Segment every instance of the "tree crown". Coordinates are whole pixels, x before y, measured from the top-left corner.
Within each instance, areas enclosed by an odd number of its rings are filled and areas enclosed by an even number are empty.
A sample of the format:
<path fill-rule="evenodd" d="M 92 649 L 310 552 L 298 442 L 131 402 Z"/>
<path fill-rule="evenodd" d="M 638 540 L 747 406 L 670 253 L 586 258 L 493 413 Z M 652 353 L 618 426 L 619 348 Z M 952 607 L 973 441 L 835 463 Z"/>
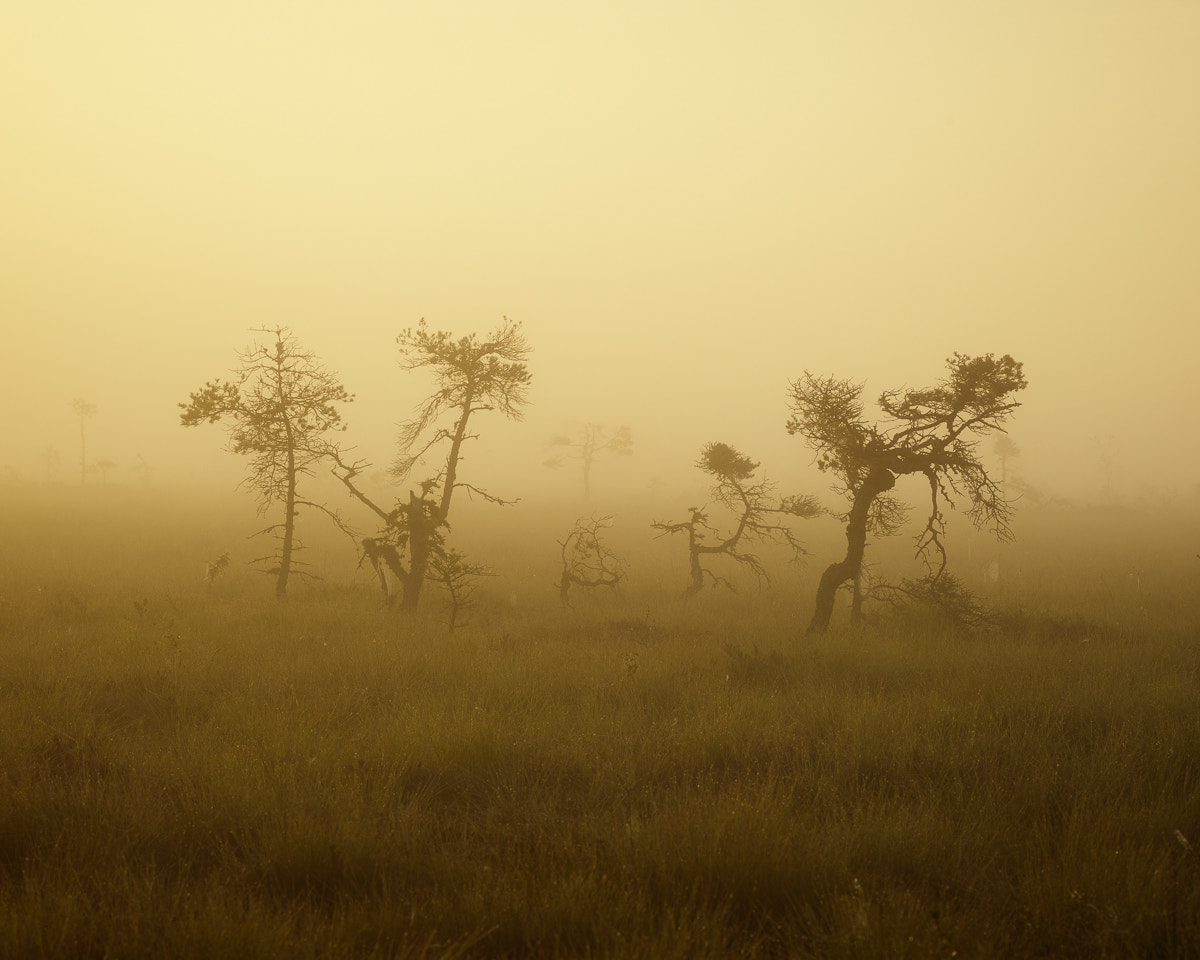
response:
<path fill-rule="evenodd" d="M 393 471 L 397 477 L 404 478 L 432 445 L 452 435 L 447 431 L 439 431 L 426 443 L 418 447 L 418 439 L 444 412 L 458 410 L 458 423 L 463 430 L 471 414 L 483 410 L 497 410 L 510 419 L 519 420 L 528 401 L 528 388 L 531 378 L 526 362 L 531 349 L 518 324 L 505 318 L 485 342 L 472 334 L 455 339 L 448 331 L 431 331 L 423 318 L 416 327 L 405 330 L 397 338 L 403 368 L 411 370 L 428 367 L 434 371 L 436 390 L 418 406 L 413 417 L 401 425 L 398 456 Z"/>
<path fill-rule="evenodd" d="M 865 493 L 864 508 L 869 510 L 873 527 L 882 532 L 892 532 L 904 518 L 905 507 L 888 494 L 897 475 L 922 474 L 929 480 L 932 498 L 931 511 L 918 549 L 923 552 L 930 547 L 941 556 L 943 570 L 946 558 L 940 539 L 943 502 L 953 505 L 952 494 L 965 493 L 972 504 L 968 516 L 977 526 L 992 525 L 1000 539 L 1011 538 L 1011 505 L 987 472 L 979 456 L 977 437 L 1004 431 L 1004 425 L 1020 406 L 1014 395 L 1027 386 L 1022 364 L 1007 355 L 970 357 L 957 352 L 947 360 L 948 375 L 930 388 L 883 391 L 877 402 L 884 415 L 880 423 L 870 423 L 863 412 L 863 384 L 852 380 L 806 374 L 790 385 L 788 432 L 805 438 L 814 451 L 818 469 L 836 475 L 841 493 L 854 503 Z"/>
<path fill-rule="evenodd" d="M 314 462 L 329 455 L 331 447 L 325 433 L 345 429 L 337 404 L 352 402 L 354 398 L 311 352 L 305 351 L 286 327 L 254 331 L 274 335 L 274 343 L 255 343 L 238 354 L 239 363 L 232 381 L 213 380 L 191 394 L 188 403 L 179 403 L 181 424 L 187 426 L 227 421 L 230 451 L 252 457 L 248 485 L 260 491 L 264 510 L 286 487 L 289 461 L 297 473 L 306 473 Z"/>

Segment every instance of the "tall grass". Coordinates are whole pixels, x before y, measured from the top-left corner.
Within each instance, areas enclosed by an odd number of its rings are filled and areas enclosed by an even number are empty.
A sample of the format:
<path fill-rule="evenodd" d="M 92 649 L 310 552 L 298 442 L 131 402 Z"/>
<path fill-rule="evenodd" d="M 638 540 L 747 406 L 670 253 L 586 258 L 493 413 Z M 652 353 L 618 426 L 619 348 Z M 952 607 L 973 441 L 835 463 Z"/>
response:
<path fill-rule="evenodd" d="M 1148 616 L 1132 603 L 1095 617 L 1066 586 L 1028 606 L 1011 597 L 1001 631 L 968 637 L 917 616 L 887 618 L 811 642 L 799 638 L 808 596 L 707 594 L 686 607 L 665 593 L 595 598 L 563 611 L 552 597 L 512 609 L 501 586 L 483 598 L 470 627 L 450 633 L 432 620 L 405 625 L 357 586 L 318 586 L 280 608 L 257 581 L 233 579 L 207 594 L 198 564 L 190 583 L 164 567 L 106 565 L 95 543 L 81 548 L 71 570 L 26 564 L 4 583 L 0 636 L 0 955 L 15 957 L 541 957 L 1200 956 L 1200 632 L 1180 573 L 1178 608 Z"/>

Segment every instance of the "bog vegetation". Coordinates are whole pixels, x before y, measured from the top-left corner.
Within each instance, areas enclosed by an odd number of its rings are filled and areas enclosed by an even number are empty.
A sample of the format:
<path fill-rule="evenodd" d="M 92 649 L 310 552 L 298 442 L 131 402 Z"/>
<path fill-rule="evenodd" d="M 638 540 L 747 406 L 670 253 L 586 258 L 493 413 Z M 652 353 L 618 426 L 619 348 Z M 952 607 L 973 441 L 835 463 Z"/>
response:
<path fill-rule="evenodd" d="M 295 586 L 281 605 L 244 564 L 221 562 L 244 522 L 228 504 L 193 503 L 182 522 L 179 499 L 93 486 L 42 501 L 20 488 L 2 492 L 6 529 L 0 560 L 0 957 L 665 957 L 1196 956 L 1200 935 L 1200 643 L 1194 520 L 1065 513 L 1027 518 L 1000 581 L 974 584 L 998 619 L 988 631 L 968 631 L 923 609 L 864 604 L 862 622 L 851 627 L 843 592 L 829 632 L 803 637 L 818 570 L 799 568 L 767 585 L 682 598 L 677 543 L 651 555 L 617 541 L 627 575 L 613 589 L 573 591 L 567 607 L 558 600 L 561 523 L 522 527 L 526 540 L 507 543 L 503 575 L 481 581 L 469 621 L 451 632 L 433 603 L 422 617 L 404 618 L 381 602 L 371 573 Z M 834 537 L 810 547 L 826 557 L 838 548 Z"/>
<path fill-rule="evenodd" d="M 696 465 L 711 484 L 707 503 L 667 521 L 630 499 L 623 515 L 521 512 L 465 472 L 463 450 L 494 415 L 520 419 L 530 378 L 520 328 L 506 321 L 486 339 L 415 328 L 397 338 L 404 367 L 431 377 L 432 392 L 401 427 L 393 478 L 407 488 L 389 505 L 364 483 L 370 464 L 337 444 L 346 390 L 285 332 L 245 352 L 235 383 L 210 383 L 183 405 L 185 426 L 224 420 L 262 510 L 273 509 L 275 601 L 229 548 L 246 535 L 230 506 L 108 486 L 0 492 L 0 920 L 0 956 L 210 958 L 1200 956 L 1200 527 L 1195 518 L 1035 509 L 999 567 L 1013 512 L 1004 487 L 990 476 L 977 444 L 1002 432 L 1026 381 L 1012 358 L 953 356 L 946 379 L 926 389 L 883 393 L 878 422 L 865 413 L 860 383 L 805 375 L 791 386 L 789 430 L 807 441 L 845 507 L 827 514 L 816 491 L 778 492 L 758 462 L 722 441 L 705 443 Z M 925 575 L 886 583 L 881 576 L 913 551 L 891 539 L 907 516 L 894 488 L 906 474 L 925 478 L 931 504 L 915 536 Z M 632 452 L 632 431 L 593 425 L 551 441 L 563 458 L 581 460 L 586 500 L 596 456 Z M 365 510 L 374 531 L 353 537 L 329 490 Z M 295 521 L 300 505 L 335 522 L 304 527 L 304 561 Z M 992 561 L 949 564 L 949 539 Z M 947 512 L 957 497 L 981 533 Z M 786 561 L 819 556 L 818 570 Z M 1002 478 L 1016 445 L 1002 448 Z"/>

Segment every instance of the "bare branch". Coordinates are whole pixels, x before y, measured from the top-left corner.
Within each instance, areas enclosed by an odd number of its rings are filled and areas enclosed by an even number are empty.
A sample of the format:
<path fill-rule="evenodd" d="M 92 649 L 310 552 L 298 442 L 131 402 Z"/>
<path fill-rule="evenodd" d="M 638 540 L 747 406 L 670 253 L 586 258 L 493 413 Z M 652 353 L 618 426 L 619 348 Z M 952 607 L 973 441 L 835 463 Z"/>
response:
<path fill-rule="evenodd" d="M 612 525 L 612 516 L 597 517 L 578 519 L 574 528 L 563 541 L 559 541 L 562 569 L 559 584 L 560 601 L 565 605 L 569 603 L 569 592 L 572 585 L 590 588 L 601 586 L 615 588 L 624 577 L 624 561 L 611 552 L 603 541 L 600 531 Z"/>

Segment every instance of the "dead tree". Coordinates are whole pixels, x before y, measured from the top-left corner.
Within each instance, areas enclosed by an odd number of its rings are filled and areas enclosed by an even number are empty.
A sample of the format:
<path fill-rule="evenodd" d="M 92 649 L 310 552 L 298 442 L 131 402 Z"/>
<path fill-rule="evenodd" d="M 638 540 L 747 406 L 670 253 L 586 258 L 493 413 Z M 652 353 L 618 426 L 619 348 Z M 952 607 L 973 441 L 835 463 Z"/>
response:
<path fill-rule="evenodd" d="M 559 598 L 564 606 L 569 605 L 569 593 L 572 585 L 588 588 L 603 586 L 611 589 L 616 587 L 624 577 L 624 561 L 611 552 L 603 541 L 600 531 L 612 525 L 612 516 L 579 518 L 573 529 L 564 540 L 559 542 L 562 566 L 559 584 Z"/>

